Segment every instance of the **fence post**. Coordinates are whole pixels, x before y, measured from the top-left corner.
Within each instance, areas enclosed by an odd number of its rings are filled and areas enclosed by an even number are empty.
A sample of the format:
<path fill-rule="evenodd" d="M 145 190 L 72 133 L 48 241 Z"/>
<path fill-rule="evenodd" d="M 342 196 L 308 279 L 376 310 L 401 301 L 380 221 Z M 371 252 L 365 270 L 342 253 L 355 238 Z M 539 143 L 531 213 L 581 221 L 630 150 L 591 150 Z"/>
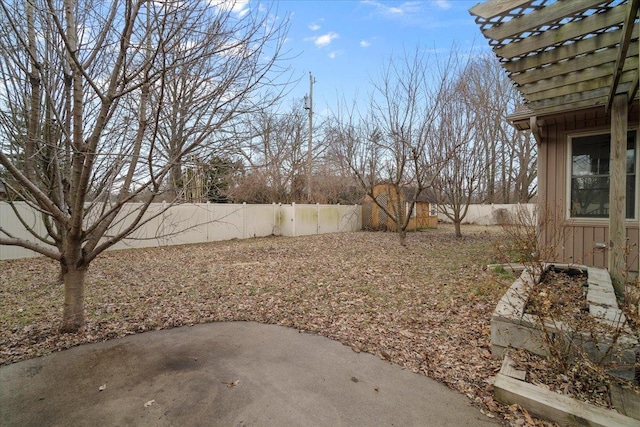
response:
<path fill-rule="evenodd" d="M 167 246 L 167 244 L 165 232 L 165 223 L 167 219 L 166 201 L 164 199 L 162 202 L 162 214 L 161 231 L 161 235 L 160 246 Z"/>
<path fill-rule="evenodd" d="M 292 237 L 296 237 L 296 206 L 295 202 L 292 202 L 291 207 L 292 205 Z"/>
<path fill-rule="evenodd" d="M 276 211 L 276 203 L 274 202 L 272 202 L 272 235 L 276 235 L 277 216 Z"/>
<path fill-rule="evenodd" d="M 210 203 L 211 202 L 207 201 L 205 206 L 202 207 L 206 210 L 206 223 L 204 224 L 205 228 L 205 234 L 206 242 L 209 243 L 210 241 L 210 236 L 211 216 L 211 212 L 210 207 L 211 209 Z"/>
<path fill-rule="evenodd" d="M 319 233 L 320 229 L 320 204 L 318 203 L 316 203 L 317 214 L 316 223 L 316 234 L 321 234 Z"/>
<path fill-rule="evenodd" d="M 243 239 L 246 238 L 246 230 L 247 226 L 246 219 L 246 212 L 247 206 L 246 202 L 243 202 L 242 207 L 242 237 Z"/>

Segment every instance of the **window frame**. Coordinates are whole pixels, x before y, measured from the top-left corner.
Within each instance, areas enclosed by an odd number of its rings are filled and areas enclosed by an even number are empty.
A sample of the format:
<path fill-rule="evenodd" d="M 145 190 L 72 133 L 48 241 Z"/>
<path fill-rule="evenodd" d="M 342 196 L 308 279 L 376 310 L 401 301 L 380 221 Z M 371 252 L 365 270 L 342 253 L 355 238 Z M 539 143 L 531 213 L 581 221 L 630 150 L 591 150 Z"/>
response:
<path fill-rule="evenodd" d="M 414 204 L 413 210 L 411 212 L 410 218 L 415 218 L 417 215 L 416 211 L 417 211 L 418 204 L 417 200 Z M 408 214 L 411 203 L 409 202 L 405 202 L 405 215 L 407 215 Z"/>
<path fill-rule="evenodd" d="M 566 156 L 565 191 L 567 202 L 565 208 L 565 218 L 571 222 L 600 223 L 607 223 L 610 217 L 590 217 L 572 216 L 571 212 L 572 204 L 573 157 L 572 159 L 573 145 L 573 140 L 577 138 L 602 135 L 611 135 L 610 129 L 601 129 L 587 132 L 578 132 L 567 134 Z M 630 218 L 625 218 L 625 223 L 635 223 L 639 220 L 640 200 L 640 128 L 635 126 L 627 128 L 627 132 L 635 132 L 635 169 L 634 173 L 635 179 L 635 197 L 634 216 Z"/>

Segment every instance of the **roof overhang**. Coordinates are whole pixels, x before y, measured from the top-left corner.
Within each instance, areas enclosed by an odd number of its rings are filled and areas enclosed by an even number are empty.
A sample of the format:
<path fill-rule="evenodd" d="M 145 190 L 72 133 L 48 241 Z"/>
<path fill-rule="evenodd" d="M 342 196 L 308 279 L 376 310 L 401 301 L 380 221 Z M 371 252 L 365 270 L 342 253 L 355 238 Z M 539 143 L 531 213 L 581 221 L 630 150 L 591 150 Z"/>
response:
<path fill-rule="evenodd" d="M 638 98 L 639 74 L 639 31 L 638 14 L 639 0 L 492 0 L 473 6 L 470 11 L 511 79 L 524 97 L 528 111 L 510 116 L 523 124 L 524 115 L 541 116 L 597 107 L 609 109 L 616 95 L 626 94 L 629 104 Z"/>

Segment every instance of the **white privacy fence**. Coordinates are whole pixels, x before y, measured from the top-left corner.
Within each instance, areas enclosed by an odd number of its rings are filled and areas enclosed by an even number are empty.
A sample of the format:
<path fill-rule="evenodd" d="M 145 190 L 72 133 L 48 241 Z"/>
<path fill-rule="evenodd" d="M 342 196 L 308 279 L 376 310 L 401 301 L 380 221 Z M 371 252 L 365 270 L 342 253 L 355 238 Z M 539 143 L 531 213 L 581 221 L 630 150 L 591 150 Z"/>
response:
<path fill-rule="evenodd" d="M 297 236 L 339 232 L 356 231 L 361 229 L 361 205 L 329 205 L 273 204 L 269 205 L 229 204 L 184 204 L 172 206 L 167 209 L 161 204 L 151 204 L 142 221 L 149 220 L 142 227 L 125 239 L 114 245 L 111 249 L 137 248 L 198 243 L 274 235 L 285 236 Z M 0 226 L 16 237 L 35 240 L 22 224 L 8 203 L 0 201 Z M 130 225 L 142 204 L 130 203 L 123 208 L 109 234 L 113 235 Z M 44 235 L 45 228 L 39 214 L 23 203 L 15 203 L 17 208 L 26 224 Z M 16 246 L 8 246 L 0 245 L 0 259 L 10 259 L 37 256 L 35 252 Z"/>
<path fill-rule="evenodd" d="M 470 205 L 466 216 L 462 222 L 464 224 L 491 225 L 498 225 L 501 219 L 508 217 L 505 215 L 517 215 L 519 209 L 527 209 L 532 218 L 534 217 L 537 204 L 533 203 L 527 204 L 478 204 Z M 439 211 L 438 216 L 438 220 L 442 222 L 450 222 L 452 221 Z"/>

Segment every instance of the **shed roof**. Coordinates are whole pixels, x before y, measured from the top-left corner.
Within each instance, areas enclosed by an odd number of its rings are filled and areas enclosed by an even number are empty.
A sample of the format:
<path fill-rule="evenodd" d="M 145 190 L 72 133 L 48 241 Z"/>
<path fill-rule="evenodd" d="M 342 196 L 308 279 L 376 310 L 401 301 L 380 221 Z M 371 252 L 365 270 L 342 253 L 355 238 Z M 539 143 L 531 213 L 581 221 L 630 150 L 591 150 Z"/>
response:
<path fill-rule="evenodd" d="M 530 110 L 529 114 L 540 116 L 596 107 L 610 108 L 614 95 L 626 93 L 630 103 L 638 97 L 638 65 L 639 61 L 638 22 L 638 10 L 640 0 L 490 0 L 473 7 L 470 11 L 511 79 L 522 94 Z"/>
<path fill-rule="evenodd" d="M 417 188 L 414 186 L 401 186 L 400 189 L 402 196 L 406 199 L 413 200 L 415 197 L 415 201 L 418 202 L 436 203 L 437 197 L 433 189 L 429 188 L 423 189 L 416 199 Z M 374 185 L 375 188 L 384 187 L 388 188 L 392 188 L 392 184 L 382 181 Z M 365 199 L 370 196 L 365 195 Z"/>
<path fill-rule="evenodd" d="M 416 197 L 417 187 L 405 187 L 407 186 L 401 188 L 403 195 L 406 199 L 411 200 L 415 198 L 415 201 L 419 203 L 435 203 L 437 198 L 432 188 L 423 189 L 421 193 Z"/>

